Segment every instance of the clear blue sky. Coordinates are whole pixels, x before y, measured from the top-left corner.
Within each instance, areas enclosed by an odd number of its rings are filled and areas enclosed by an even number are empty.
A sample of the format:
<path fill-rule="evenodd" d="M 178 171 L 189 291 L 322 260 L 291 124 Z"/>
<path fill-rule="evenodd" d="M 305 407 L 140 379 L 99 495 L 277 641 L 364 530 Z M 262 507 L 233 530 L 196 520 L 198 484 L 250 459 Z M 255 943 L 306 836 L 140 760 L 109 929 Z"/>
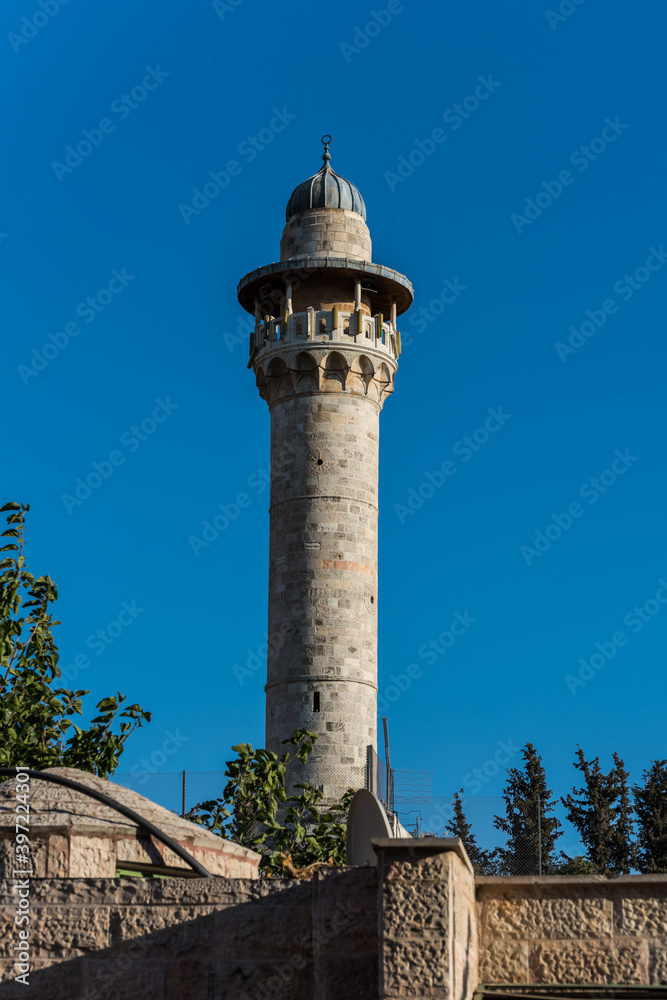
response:
<path fill-rule="evenodd" d="M 343 0 L 334 7 L 260 2 L 93 4 L 6 0 L 2 10 L 3 136 L 3 400 L 12 434 L 5 438 L 4 496 L 30 502 L 29 555 L 33 572 L 47 572 L 58 582 L 62 667 L 88 656 L 75 682 L 99 697 L 117 688 L 155 713 L 152 724 L 132 740 L 122 770 L 159 750 L 170 731 L 183 739 L 162 770 L 222 768 L 235 741 L 263 742 L 263 669 L 238 682 L 234 669 L 262 646 L 266 620 L 268 504 L 260 479 L 269 462 L 269 415 L 247 370 L 245 315 L 236 303 L 235 284 L 247 271 L 277 258 L 286 202 L 294 186 L 320 168 L 320 134 L 332 133 L 332 166 L 359 186 L 366 201 L 376 261 L 398 269 L 415 283 L 415 306 L 401 321 L 405 345 L 395 390 L 381 417 L 379 673 L 382 694 L 413 662 L 424 670 L 387 708 L 395 766 L 434 769 L 436 792 L 450 794 L 494 756 L 500 741 L 538 745 L 553 788 L 563 795 L 577 776 L 571 765 L 577 743 L 610 766 L 612 750 L 621 753 L 636 779 L 653 758 L 666 757 L 664 688 L 667 606 L 654 599 L 667 573 L 665 502 L 665 145 L 664 10 L 657 4 L 584 1 L 556 19 L 534 2 L 407 3 L 375 6 L 380 22 L 366 30 L 372 6 Z M 195 554 L 190 538 L 241 492 L 252 501 L 217 539 Z M 476 619 L 445 653 L 422 649 L 448 629 L 456 613 Z M 182 208 L 232 160 L 224 188 L 194 214 Z M 81 503 L 66 500 L 95 463 L 108 475 Z M 123 614 L 111 646 L 87 641 Z M 596 642 L 615 654 L 596 670 L 579 663 L 596 653 Z M 448 462 L 449 476 L 431 490 L 426 478 Z M 478 794 L 498 794 L 503 773 L 484 783 Z"/>

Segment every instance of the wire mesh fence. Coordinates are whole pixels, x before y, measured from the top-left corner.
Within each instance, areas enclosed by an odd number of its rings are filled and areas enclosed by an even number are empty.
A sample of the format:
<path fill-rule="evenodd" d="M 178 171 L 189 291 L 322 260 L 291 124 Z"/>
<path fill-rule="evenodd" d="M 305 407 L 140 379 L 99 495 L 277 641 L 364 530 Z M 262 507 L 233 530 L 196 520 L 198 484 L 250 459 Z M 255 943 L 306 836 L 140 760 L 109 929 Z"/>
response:
<path fill-rule="evenodd" d="M 227 780 L 223 771 L 197 771 L 155 772 L 139 771 L 137 772 L 116 772 L 111 780 L 182 816 L 201 802 L 221 797 Z"/>
<path fill-rule="evenodd" d="M 553 841 L 553 815 L 545 816 L 540 809 L 526 807 L 518 822 L 516 816 L 508 831 L 500 827 L 499 822 L 507 822 L 504 798 L 472 795 L 461 800 L 464 817 L 463 824 L 457 811 L 455 798 L 433 795 L 433 771 L 389 768 L 373 747 L 368 747 L 365 773 L 341 769 L 330 787 L 342 792 L 351 787 L 365 787 L 376 794 L 386 808 L 393 829 L 396 819 L 411 836 L 461 837 L 476 873 L 480 875 L 528 875 L 565 873 L 565 855 L 572 857 L 582 853 L 582 846 L 569 835 Z M 111 780 L 142 795 L 180 815 L 185 815 L 199 803 L 221 797 L 227 780 L 223 771 L 138 772 L 116 772 Z"/>

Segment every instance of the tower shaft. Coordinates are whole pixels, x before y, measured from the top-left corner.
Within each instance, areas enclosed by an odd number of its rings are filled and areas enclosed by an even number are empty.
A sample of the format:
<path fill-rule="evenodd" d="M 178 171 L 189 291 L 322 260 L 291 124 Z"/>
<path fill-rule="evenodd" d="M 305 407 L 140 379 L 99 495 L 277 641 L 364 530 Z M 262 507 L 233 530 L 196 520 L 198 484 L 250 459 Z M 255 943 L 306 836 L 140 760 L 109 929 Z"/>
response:
<path fill-rule="evenodd" d="M 309 763 L 293 777 L 321 788 L 326 802 L 337 801 L 347 788 L 365 785 L 367 746 L 376 746 L 377 632 L 377 539 L 379 415 L 386 397 L 393 392 L 400 342 L 395 320 L 412 302 L 412 286 L 402 274 L 371 262 L 371 246 L 363 200 L 355 187 L 331 171 L 327 147 L 322 170 L 293 191 L 281 245 L 281 260 L 248 273 L 238 285 L 239 302 L 256 317 L 248 367 L 254 368 L 258 390 L 269 406 L 271 418 L 271 459 L 268 656 L 266 694 L 266 748 L 283 753 L 283 742 L 301 727 L 319 734 Z"/>

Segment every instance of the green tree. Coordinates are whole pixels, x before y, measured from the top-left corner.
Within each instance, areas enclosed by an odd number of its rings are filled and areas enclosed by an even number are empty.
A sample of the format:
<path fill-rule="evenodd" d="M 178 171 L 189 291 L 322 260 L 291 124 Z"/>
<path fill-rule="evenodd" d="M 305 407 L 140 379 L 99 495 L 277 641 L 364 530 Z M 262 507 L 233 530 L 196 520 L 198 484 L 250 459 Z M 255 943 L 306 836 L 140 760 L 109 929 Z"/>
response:
<path fill-rule="evenodd" d="M 586 849 L 586 860 L 592 864 L 598 873 L 627 873 L 632 869 L 633 855 L 633 831 L 632 806 L 628 782 L 629 776 L 618 753 L 613 755 L 614 765 L 607 775 L 602 771 L 598 757 L 587 762 L 582 748 L 578 747 L 574 766 L 583 776 L 583 788 L 572 788 L 572 793 L 561 800 L 567 811 L 567 817 L 577 830 Z"/>
<path fill-rule="evenodd" d="M 97 705 L 97 713 L 86 730 L 77 725 L 72 718 L 82 715 L 82 700 L 90 691 L 81 689 L 74 691 L 56 686 L 59 677 L 58 650 L 51 630 L 60 623 L 52 617 L 50 607 L 57 599 L 57 587 L 49 576 L 34 577 L 26 568 L 25 545 L 25 517 L 30 505 L 9 502 L 0 509 L 7 514 L 7 528 L 1 535 L 7 540 L 0 550 L 5 555 L 0 562 L 0 766 L 9 767 L 20 765 L 41 769 L 57 766 L 71 766 L 107 777 L 115 771 L 129 735 L 151 717 L 137 704 L 124 707 L 125 698 L 120 694 L 102 699 Z"/>
<path fill-rule="evenodd" d="M 276 753 L 263 749 L 255 749 L 249 744 L 241 744 L 231 747 L 238 757 L 228 762 L 225 776 L 229 778 L 221 798 L 200 803 L 188 813 L 187 818 L 204 826 L 223 837 L 259 852 L 261 856 L 260 869 L 265 874 L 283 876 L 291 869 L 303 869 L 319 863 L 345 864 L 347 808 L 355 790 L 349 789 L 340 802 L 323 813 L 317 807 L 324 793 L 304 782 L 292 784 L 298 762 L 306 765 L 318 735 L 305 729 L 300 729 L 282 743 L 290 748 L 279 757 Z"/>
<path fill-rule="evenodd" d="M 462 790 L 455 793 L 453 799 L 453 807 L 454 815 L 452 820 L 445 824 L 446 831 L 452 835 L 461 839 L 463 843 L 476 875 L 491 875 L 496 873 L 496 866 L 493 853 L 481 849 L 478 845 L 470 823 L 465 814 L 461 796 Z"/>
<path fill-rule="evenodd" d="M 667 872 L 667 760 L 657 760 L 652 762 L 650 767 L 643 772 L 644 785 L 635 785 L 632 790 L 637 818 L 637 845 L 636 864 L 641 872 Z"/>
<path fill-rule="evenodd" d="M 507 780 L 503 794 L 505 805 L 505 816 L 493 819 L 495 827 L 507 835 L 506 847 L 498 847 L 494 853 L 498 863 L 498 874 L 517 875 L 538 873 L 540 866 L 540 841 L 541 845 L 541 866 L 543 875 L 557 872 L 555 848 L 556 840 L 563 834 L 556 816 L 549 815 L 554 811 L 555 805 L 551 798 L 553 792 L 547 787 L 546 776 L 541 757 L 530 742 L 522 749 L 523 769 L 513 768 L 507 770 Z"/>

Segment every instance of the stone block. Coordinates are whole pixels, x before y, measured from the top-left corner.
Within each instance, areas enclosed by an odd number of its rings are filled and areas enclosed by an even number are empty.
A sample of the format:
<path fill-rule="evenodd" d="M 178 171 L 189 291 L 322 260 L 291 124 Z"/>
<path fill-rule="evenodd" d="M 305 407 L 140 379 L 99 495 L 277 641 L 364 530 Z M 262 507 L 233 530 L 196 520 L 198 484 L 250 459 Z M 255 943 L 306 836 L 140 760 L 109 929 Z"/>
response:
<path fill-rule="evenodd" d="M 0 962 L 0 997 L 4 1000 L 23 1000 L 37 998 L 44 1000 L 76 1000 L 83 995 L 83 971 L 82 960 L 57 961 L 34 958 L 31 962 L 28 987 L 14 979 L 17 973 L 11 960 Z"/>
<path fill-rule="evenodd" d="M 667 984 L 667 937 L 656 941 L 649 942 L 649 983 L 652 985 L 660 985 Z"/>
<path fill-rule="evenodd" d="M 215 908 L 208 906 L 184 906 L 138 907 L 126 906 L 110 909 L 110 944 L 118 945 L 135 940 L 146 958 L 166 954 L 175 956 L 186 955 L 192 958 L 209 957 L 213 932 L 213 915 Z"/>
<path fill-rule="evenodd" d="M 202 995 L 210 1000 L 265 1000 L 312 1000 L 314 993 L 312 962 L 299 962 L 297 967 L 288 960 L 268 962 L 237 961 L 217 961 L 211 964 L 206 971 L 206 986 L 208 991 Z M 182 1000 L 179 994 L 173 994 L 173 1000 Z"/>
<path fill-rule="evenodd" d="M 521 898 L 511 897 L 497 900 L 488 900 L 483 904 L 482 915 L 483 931 L 485 940 L 514 938 L 521 939 L 561 938 L 566 939 L 589 938 L 610 938 L 613 931 L 613 902 L 607 899 L 565 898 Z"/>
<path fill-rule="evenodd" d="M 481 948 L 479 958 L 479 981 L 485 983 L 529 983 L 529 959 L 527 943 L 511 940 L 494 942 L 485 945 Z"/>
<path fill-rule="evenodd" d="M 50 878 L 65 878 L 72 875 L 70 868 L 70 839 L 65 836 L 52 833 L 45 840 L 31 843 L 31 856 L 36 863 L 35 870 L 35 875 Z M 35 846 L 44 859 L 41 865 L 35 857 Z M 109 875 L 113 876 L 114 872 L 105 872 L 91 874 Z"/>
<path fill-rule="evenodd" d="M 165 1000 L 165 963 L 159 960 L 147 960 L 141 957 L 135 957 L 125 948 L 107 955 L 103 960 L 96 961 L 87 959 L 83 961 L 83 980 L 84 990 L 82 997 L 109 1000 Z M 71 1000 L 78 999 L 78 994 L 73 994 Z"/>
<path fill-rule="evenodd" d="M 651 896 L 647 898 L 632 897 L 623 899 L 622 904 L 621 933 L 629 935 L 656 936 L 667 937 L 667 894 L 659 896 Z"/>
<path fill-rule="evenodd" d="M 425 930 L 436 932 L 447 936 L 450 922 L 449 914 L 450 894 L 447 882 L 426 883 L 417 887 L 410 883 L 394 880 L 384 884 L 382 892 L 382 917 L 384 933 L 389 935 L 418 933 Z"/>
<path fill-rule="evenodd" d="M 31 950 L 36 957 L 54 958 L 79 955 L 107 947 L 109 939 L 109 910 L 105 907 L 89 907 L 71 908 L 63 906 L 36 906 L 33 901 L 30 912 Z M 7 958 L 11 955 L 13 946 L 17 941 L 17 928 L 14 922 L 15 907 L 5 907 L 0 908 L 0 954 Z"/>
<path fill-rule="evenodd" d="M 319 959 L 317 965 L 318 1000 L 342 1000 L 346 998 L 353 1000 L 378 1000 L 378 958 L 376 953 L 363 956 L 326 956 Z"/>
<path fill-rule="evenodd" d="M 449 982 L 448 949 L 446 938 L 432 939 L 419 938 L 398 940 L 384 939 L 382 943 L 383 994 L 405 998 L 418 998 L 428 995 L 438 996 L 433 990 L 448 990 Z"/>
<path fill-rule="evenodd" d="M 217 956 L 224 959 L 281 960 L 294 955 L 310 956 L 312 946 L 312 923 L 310 906 L 291 905 L 287 911 L 284 906 L 256 905 L 244 908 L 233 908 L 217 912 L 214 919 L 214 951 Z"/>
<path fill-rule="evenodd" d="M 71 836 L 69 847 L 69 877 L 74 878 L 101 877 L 114 878 L 116 869 L 116 847 L 110 838 L 84 836 Z M 53 856 L 58 853 L 52 843 L 54 839 L 53 835 L 49 840 L 49 864 L 48 871 L 50 878 L 59 874 L 51 869 L 51 863 Z"/>
<path fill-rule="evenodd" d="M 581 983 L 606 984 L 621 983 L 628 984 L 648 982 L 648 967 L 647 944 L 643 942 L 630 942 L 626 940 L 610 942 L 597 941 L 575 942 L 556 942 L 536 945 L 531 948 L 529 961 L 530 981 L 537 983 Z"/>

